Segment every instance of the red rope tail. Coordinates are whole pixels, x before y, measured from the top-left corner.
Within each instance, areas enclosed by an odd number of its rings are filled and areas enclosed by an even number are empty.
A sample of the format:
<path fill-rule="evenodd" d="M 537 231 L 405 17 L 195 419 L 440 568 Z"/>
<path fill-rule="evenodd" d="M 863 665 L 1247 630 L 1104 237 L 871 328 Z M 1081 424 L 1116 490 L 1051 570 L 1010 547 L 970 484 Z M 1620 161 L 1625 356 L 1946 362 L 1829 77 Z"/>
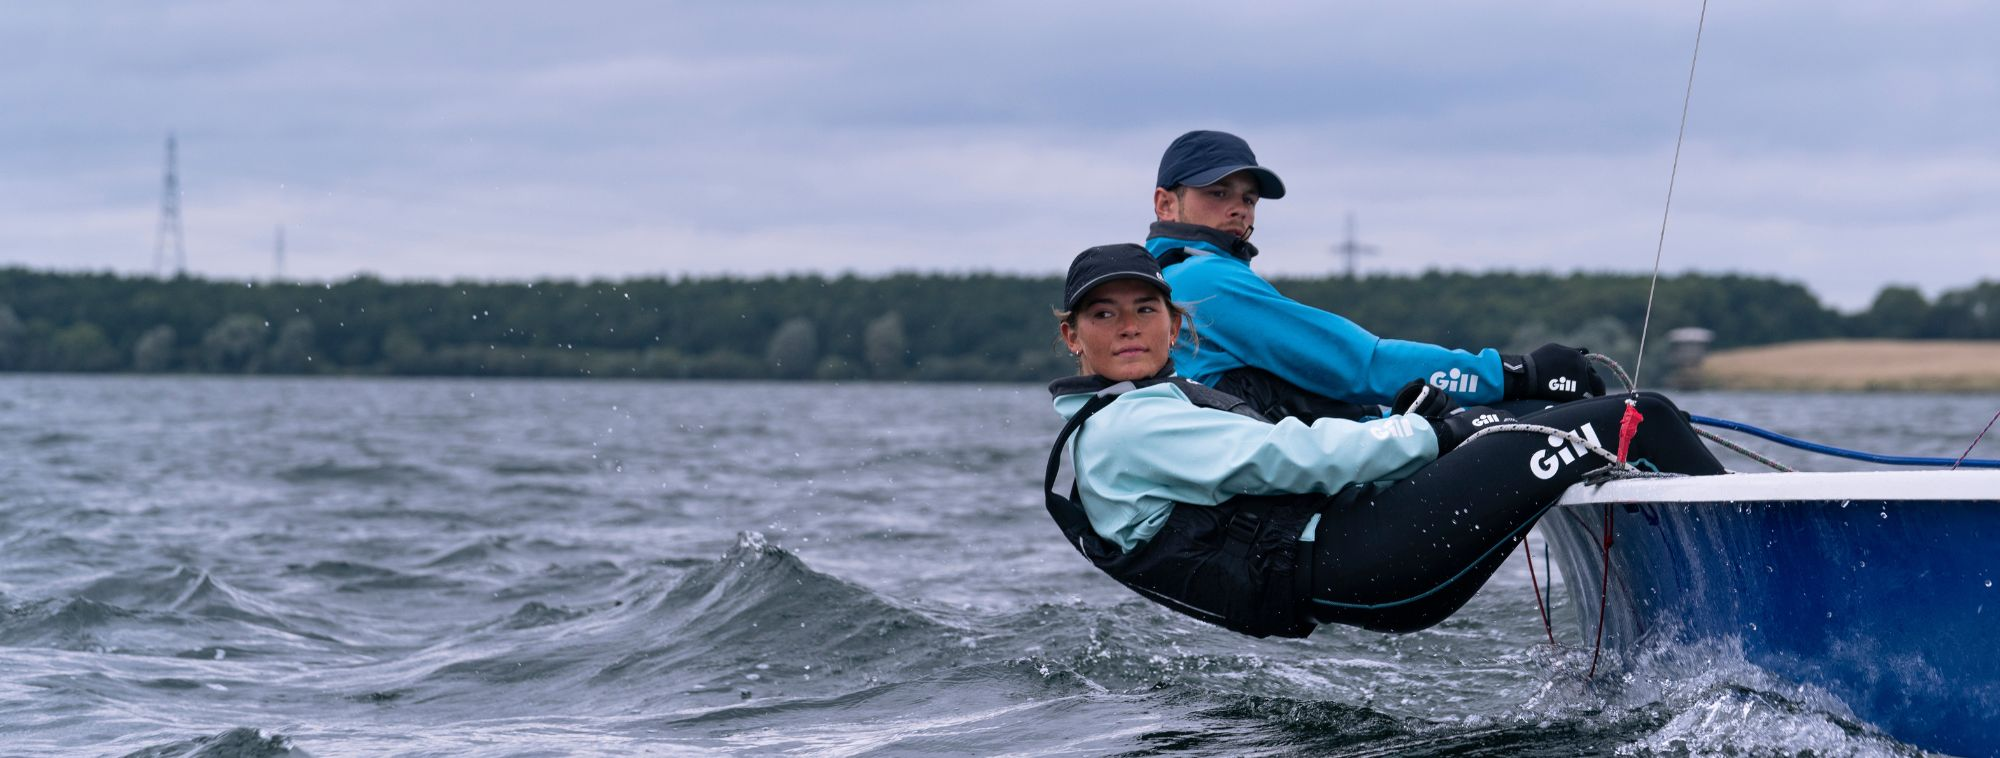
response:
<path fill-rule="evenodd" d="M 1994 417 L 1982 431 L 1954 463 L 1951 470 L 1956 470 L 1962 462 L 1979 443 L 1985 435 L 1993 426 L 1995 421 L 2000 421 L 2000 412 L 1996 412 Z"/>
<path fill-rule="evenodd" d="M 1610 503 L 1602 504 L 1603 536 L 1601 545 L 1602 567 L 1603 571 L 1600 592 L 1600 603 L 1595 644 L 1590 668 L 1586 675 L 1586 682 L 1593 677 L 1601 654 L 1608 596 L 1608 584 L 1611 568 L 1609 561 L 1609 552 L 1613 539 Z"/>
<path fill-rule="evenodd" d="M 1545 631 L 1552 647 L 1556 646 L 1552 631 L 1552 627 L 1548 610 L 1544 602 L 1540 582 L 1536 577 L 1536 573 L 1532 555 L 1532 544 L 1524 540 L 1523 546 L 1531 581 L 1531 587 L 1534 593 L 1538 608 Z"/>
<path fill-rule="evenodd" d="M 1621 420 L 1618 435 L 1617 463 L 1624 464 L 1628 461 L 1628 454 L 1631 441 L 1636 435 L 1638 428 L 1644 417 L 1636 409 L 1636 401 L 1628 397 L 1625 401 L 1625 407 Z"/>

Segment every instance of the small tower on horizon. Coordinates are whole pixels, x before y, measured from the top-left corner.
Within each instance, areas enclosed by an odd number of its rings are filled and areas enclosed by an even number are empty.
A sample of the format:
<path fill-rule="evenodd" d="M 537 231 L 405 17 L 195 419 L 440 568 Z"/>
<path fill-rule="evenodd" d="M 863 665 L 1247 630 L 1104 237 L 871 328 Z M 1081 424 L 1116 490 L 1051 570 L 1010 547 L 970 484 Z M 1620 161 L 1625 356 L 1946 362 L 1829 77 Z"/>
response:
<path fill-rule="evenodd" d="M 186 260 L 180 206 L 180 192 L 177 172 L 176 137 L 170 132 L 165 143 L 166 159 L 161 208 L 156 238 L 154 259 L 156 276 L 164 278 L 166 274 L 166 254 L 170 236 L 172 241 L 174 273 L 185 274 Z"/>
<path fill-rule="evenodd" d="M 1366 245 L 1358 243 L 1355 236 L 1355 214 L 1349 211 L 1346 215 L 1346 233 L 1345 240 L 1333 249 L 1335 253 L 1345 257 L 1346 275 L 1349 280 L 1356 280 L 1356 258 L 1362 255 L 1371 255 L 1380 252 L 1375 245 Z"/>
<path fill-rule="evenodd" d="M 274 244 L 274 271 L 273 282 L 282 281 L 285 276 L 285 233 L 284 228 L 282 224 L 276 226 Z"/>

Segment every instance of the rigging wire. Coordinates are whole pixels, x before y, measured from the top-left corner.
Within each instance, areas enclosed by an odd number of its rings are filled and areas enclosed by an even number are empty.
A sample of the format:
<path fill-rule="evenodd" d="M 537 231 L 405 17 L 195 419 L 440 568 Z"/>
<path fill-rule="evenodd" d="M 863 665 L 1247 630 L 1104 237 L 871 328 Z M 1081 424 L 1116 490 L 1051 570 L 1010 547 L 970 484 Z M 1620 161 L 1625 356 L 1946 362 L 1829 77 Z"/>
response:
<path fill-rule="evenodd" d="M 1700 41 L 1705 27 L 1707 0 L 1703 0 L 1698 18 L 1697 31 L 1684 92 L 1682 109 L 1655 255 L 1633 378 L 1627 385 L 1633 395 L 1637 392 L 1637 377 L 1643 368 L 1643 359 L 1657 287 L 1657 283 L 1674 188 L 1677 178 L 1679 157 L 1682 149 L 1694 80 L 1699 58 Z M 1593 678 L 1602 652 L 1605 615 L 1611 571 L 1609 555 L 1614 536 L 1611 526 L 1611 513 L 1607 503 L 1603 515 L 1604 532 L 1602 544 L 1603 574 L 1595 642 L 1589 670 L 1584 677 L 1586 684 Z M 1626 418 L 1636 424 L 1633 401 L 1630 397 L 1626 401 Z M 1613 466 L 1630 466 L 1619 456 L 1614 458 Z M 1625 422 L 1621 422 L 1621 435 L 1630 433 L 1624 429 Z"/>
<path fill-rule="evenodd" d="M 1703 30 L 1705 26 L 1707 0 L 1703 0 L 1684 96 L 1679 128 L 1677 134 L 1670 176 L 1658 239 L 1654 264 L 1639 344 L 1639 350 L 1633 374 L 1635 379 L 1643 369 L 1644 352 L 1654 300 L 1675 183 L 1677 176 L 1678 163 L 1682 147 Z M 1636 392 L 1636 379 L 1632 389 Z"/>
<path fill-rule="evenodd" d="M 2000 412 L 1996 412 L 1995 416 L 1989 422 L 1975 438 L 1974 440 L 1952 465 L 1952 469 L 1955 470 L 1966 461 L 1968 456 L 1974 447 L 1976 447 L 1986 434 L 1993 426 L 1996 421 L 2000 421 Z"/>

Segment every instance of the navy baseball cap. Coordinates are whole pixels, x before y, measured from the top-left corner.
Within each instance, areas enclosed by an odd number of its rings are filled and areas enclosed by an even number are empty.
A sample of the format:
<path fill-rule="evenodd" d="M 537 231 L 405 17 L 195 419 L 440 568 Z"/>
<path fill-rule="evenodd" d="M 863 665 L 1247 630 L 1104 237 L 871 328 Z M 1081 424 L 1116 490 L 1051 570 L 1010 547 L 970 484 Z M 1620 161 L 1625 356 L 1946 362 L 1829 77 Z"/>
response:
<path fill-rule="evenodd" d="M 1162 156 L 1157 178 L 1157 187 L 1168 189 L 1181 185 L 1203 187 L 1213 184 L 1238 171 L 1249 170 L 1256 179 L 1262 199 L 1276 199 L 1284 197 L 1285 189 L 1280 178 L 1271 170 L 1257 165 L 1255 156 L 1247 142 L 1235 135 L 1218 131 L 1198 130 L 1186 133 L 1172 142 Z"/>
<path fill-rule="evenodd" d="M 1163 276 L 1160 266 L 1144 247 L 1130 243 L 1092 247 L 1077 255 L 1070 266 L 1066 281 L 1063 310 L 1072 312 L 1085 295 L 1102 284 L 1123 279 L 1139 279 L 1156 287 L 1166 296 L 1171 296 L 1171 289 Z"/>

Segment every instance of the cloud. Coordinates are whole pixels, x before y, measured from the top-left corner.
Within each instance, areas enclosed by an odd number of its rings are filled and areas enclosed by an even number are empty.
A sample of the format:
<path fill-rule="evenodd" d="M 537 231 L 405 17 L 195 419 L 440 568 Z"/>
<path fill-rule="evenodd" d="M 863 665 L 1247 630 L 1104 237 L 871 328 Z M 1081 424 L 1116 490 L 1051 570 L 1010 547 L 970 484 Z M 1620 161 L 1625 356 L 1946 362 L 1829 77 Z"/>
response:
<path fill-rule="evenodd" d="M 523 1 L 439 6 L 387 2 L 266 4 L 228 0 L 159 6 L 138 2 L 16 8 L 1 33 L 0 126 L 0 265 L 150 271 L 163 134 L 180 134 L 190 256 L 197 272 L 230 277 L 268 274 L 272 229 L 284 224 L 298 275 L 493 278 L 797 271 L 986 270 L 1057 272 L 1076 248 L 1141 235 L 1158 149 L 1187 128 L 1223 128 L 1245 134 L 1294 191 L 1259 218 L 1260 266 L 1274 273 L 1318 274 L 1339 267 L 1328 251 L 1350 210 L 1383 253 L 1361 263 L 1375 272 L 1459 268 L 1650 270 L 1699 4 L 1260 4 L 1239 9 L 1192 3 L 600 3 L 577 9 Z M 1807 282 L 1839 304 L 1859 308 L 1883 282 L 1911 282 L 1931 292 L 1998 275 L 1991 243 L 2000 56 L 1986 40 L 2000 12 L 1978 3 L 1798 3 L 1710 7 L 1664 265 L 1776 275 Z"/>

